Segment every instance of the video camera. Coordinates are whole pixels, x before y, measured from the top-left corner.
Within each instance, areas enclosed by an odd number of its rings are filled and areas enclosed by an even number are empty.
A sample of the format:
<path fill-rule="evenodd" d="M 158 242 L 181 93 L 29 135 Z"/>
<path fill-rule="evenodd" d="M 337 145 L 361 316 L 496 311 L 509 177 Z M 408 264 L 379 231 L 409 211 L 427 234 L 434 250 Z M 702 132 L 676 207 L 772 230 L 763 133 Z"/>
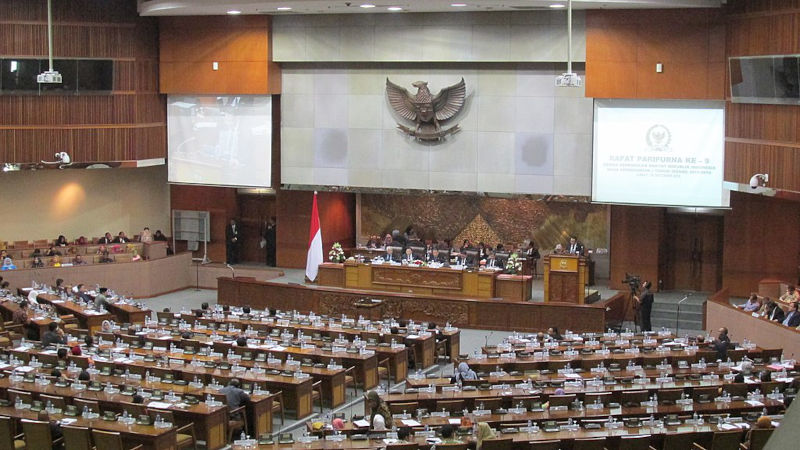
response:
<path fill-rule="evenodd" d="M 625 272 L 625 279 L 621 283 L 627 284 L 630 288 L 632 292 L 636 292 L 638 288 L 641 284 L 641 280 L 640 276 L 632 274 Z"/>

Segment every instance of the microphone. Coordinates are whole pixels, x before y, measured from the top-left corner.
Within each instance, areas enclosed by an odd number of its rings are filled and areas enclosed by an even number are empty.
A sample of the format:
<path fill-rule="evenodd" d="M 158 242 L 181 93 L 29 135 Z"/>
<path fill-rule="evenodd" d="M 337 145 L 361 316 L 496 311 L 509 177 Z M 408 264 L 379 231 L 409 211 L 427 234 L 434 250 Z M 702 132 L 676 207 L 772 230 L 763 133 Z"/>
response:
<path fill-rule="evenodd" d="M 226 267 L 230 269 L 232 273 L 232 278 L 236 279 L 235 278 L 235 271 L 234 267 L 229 264 L 226 264 Z"/>

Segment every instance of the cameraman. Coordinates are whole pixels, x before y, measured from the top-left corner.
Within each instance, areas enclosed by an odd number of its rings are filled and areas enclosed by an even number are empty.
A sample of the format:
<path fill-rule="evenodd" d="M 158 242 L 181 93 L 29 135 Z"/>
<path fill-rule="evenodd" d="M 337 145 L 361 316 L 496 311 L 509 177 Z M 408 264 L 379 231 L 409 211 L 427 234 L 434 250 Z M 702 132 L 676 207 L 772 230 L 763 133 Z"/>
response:
<path fill-rule="evenodd" d="M 639 296 L 634 296 L 634 299 L 640 304 L 641 331 L 651 331 L 651 314 L 654 297 L 650 289 L 652 285 L 649 281 L 644 281 L 641 285 L 642 291 Z"/>

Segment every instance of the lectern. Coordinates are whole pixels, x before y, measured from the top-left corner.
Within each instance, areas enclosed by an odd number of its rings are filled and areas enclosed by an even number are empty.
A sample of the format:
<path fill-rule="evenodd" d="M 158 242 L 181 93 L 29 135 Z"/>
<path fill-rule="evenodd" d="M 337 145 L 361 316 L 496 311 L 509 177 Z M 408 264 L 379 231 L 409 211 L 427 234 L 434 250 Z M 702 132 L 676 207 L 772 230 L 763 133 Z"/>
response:
<path fill-rule="evenodd" d="M 559 302 L 583 304 L 585 299 L 585 289 L 587 273 L 586 257 L 571 255 L 557 255 L 551 254 L 544 257 L 544 302 Z"/>

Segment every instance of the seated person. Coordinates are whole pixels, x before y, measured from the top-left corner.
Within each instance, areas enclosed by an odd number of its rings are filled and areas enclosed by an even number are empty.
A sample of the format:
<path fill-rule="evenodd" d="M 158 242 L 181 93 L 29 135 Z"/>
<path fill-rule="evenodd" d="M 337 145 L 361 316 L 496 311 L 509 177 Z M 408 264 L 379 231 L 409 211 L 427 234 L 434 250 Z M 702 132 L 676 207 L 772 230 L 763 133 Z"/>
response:
<path fill-rule="evenodd" d="M 772 428 L 772 422 L 771 418 L 765 415 L 758 418 L 753 429 L 767 429 Z M 752 428 L 747 433 L 745 437 L 745 443 L 740 445 L 745 448 L 750 448 L 752 439 Z"/>
<path fill-rule="evenodd" d="M 41 249 L 37 248 L 30 254 L 31 259 L 32 258 L 39 257 L 42 255 Z"/>
<path fill-rule="evenodd" d="M 562 245 L 561 243 L 557 244 L 553 252 L 553 254 L 559 255 L 563 255 L 566 254 L 566 253 Z"/>
<path fill-rule="evenodd" d="M 44 264 L 40 257 L 38 257 L 38 256 L 34 258 L 31 265 L 32 268 L 43 268 L 44 266 Z"/>
<path fill-rule="evenodd" d="M 56 250 L 54 246 L 50 246 L 45 254 L 45 256 L 51 257 L 56 256 L 60 256 L 62 253 L 58 250 Z"/>
<path fill-rule="evenodd" d="M 369 420 L 371 430 L 376 431 L 387 431 L 387 426 L 391 426 L 392 422 L 392 415 L 386 403 L 381 399 L 379 394 L 375 390 L 370 390 L 366 395 L 366 401 L 371 412 Z"/>
<path fill-rule="evenodd" d="M 74 266 L 77 265 L 83 265 L 87 264 L 85 260 L 83 259 L 81 255 L 75 255 L 73 258 L 72 263 Z"/>
<path fill-rule="evenodd" d="M 250 400 L 249 395 L 240 387 L 241 384 L 238 378 L 232 378 L 225 387 L 220 390 L 220 393 L 225 394 L 229 411 L 247 404 Z M 241 416 L 237 413 L 231 416 L 232 419 L 238 420 Z"/>
<path fill-rule="evenodd" d="M 439 249 L 434 247 L 431 252 L 428 256 L 427 261 L 429 263 L 437 263 L 441 264 L 445 266 L 449 266 L 449 260 Z"/>
<path fill-rule="evenodd" d="M 784 319 L 781 323 L 785 326 L 794 328 L 800 326 L 800 303 L 796 302 L 793 303 L 790 311 L 786 315 Z"/>
<path fill-rule="evenodd" d="M 460 252 L 456 257 L 454 265 L 459 266 L 465 267 L 469 267 L 470 265 L 470 261 L 465 252 Z"/>
<path fill-rule="evenodd" d="M 785 304 L 790 305 L 796 303 L 800 300 L 800 294 L 793 285 L 788 285 L 787 289 L 786 293 L 785 293 L 779 297 L 779 301 Z"/>
<path fill-rule="evenodd" d="M 140 256 L 135 248 L 133 248 L 131 253 L 132 255 L 131 261 L 135 262 L 136 261 L 141 261 L 142 259 L 141 254 Z"/>
<path fill-rule="evenodd" d="M 106 246 L 103 245 L 102 244 L 98 250 L 99 260 L 100 263 L 110 263 L 114 260 L 110 257 L 109 252 Z"/>
<path fill-rule="evenodd" d="M 56 344 L 66 344 L 66 338 L 62 329 L 59 328 L 57 322 L 51 322 L 48 326 L 48 331 L 46 331 L 42 337 L 41 342 L 43 347 L 47 347 Z"/>
<path fill-rule="evenodd" d="M 386 248 L 386 252 L 383 256 L 384 260 L 386 261 L 399 263 L 401 259 L 400 255 L 396 254 L 394 251 L 394 247 L 390 246 Z"/>
<path fill-rule="evenodd" d="M 61 267 L 61 260 L 60 256 L 56 255 L 49 260 L 48 265 L 50 267 Z"/>
<path fill-rule="evenodd" d="M 150 231 L 149 227 L 144 227 L 144 228 L 139 237 L 139 241 L 144 243 L 148 243 L 153 241 L 153 236 L 151 232 Z"/>
<path fill-rule="evenodd" d="M 153 238 L 154 241 L 167 241 L 167 237 L 163 234 L 161 230 L 157 230 L 154 235 Z"/>
<path fill-rule="evenodd" d="M 404 264 L 408 264 L 412 263 L 415 259 L 415 258 L 413 254 L 413 250 L 410 248 L 406 248 L 402 261 Z"/>
<path fill-rule="evenodd" d="M 711 342 L 710 345 L 716 352 L 716 356 L 717 360 L 723 361 L 727 360 L 727 352 L 731 345 L 730 339 L 728 335 L 728 328 L 723 327 L 718 330 L 718 337 Z"/>
<path fill-rule="evenodd" d="M 761 301 L 756 293 L 751 293 L 751 294 L 746 303 L 741 305 L 736 305 L 736 307 L 741 309 L 746 312 L 757 312 L 761 307 Z"/>
<path fill-rule="evenodd" d="M 113 242 L 113 238 L 110 232 L 106 232 L 104 236 L 99 239 L 98 242 L 100 244 L 110 244 Z"/>
<path fill-rule="evenodd" d="M 558 327 L 551 327 L 547 329 L 547 335 L 548 335 L 550 339 L 554 340 L 559 341 L 563 339 L 563 337 L 560 333 Z"/>
<path fill-rule="evenodd" d="M 96 310 L 99 310 L 106 307 L 108 301 L 106 295 L 108 288 L 104 287 L 100 287 L 96 296 L 94 300 L 94 306 Z"/>
<path fill-rule="evenodd" d="M 63 433 L 61 427 L 60 422 L 55 420 L 51 420 L 47 411 L 44 409 L 39 411 L 37 416 L 37 420 L 41 422 L 45 422 L 49 423 L 50 428 L 51 440 L 56 441 L 63 437 Z M 52 446 L 53 449 L 61 449 L 63 444 L 62 442 L 55 443 L 55 441 Z"/>
<path fill-rule="evenodd" d="M 478 378 L 475 372 L 471 369 L 467 363 L 462 361 L 457 367 L 456 373 L 454 375 L 450 380 L 452 384 L 460 383 L 464 381 L 477 380 Z"/>
<path fill-rule="evenodd" d="M 111 242 L 115 243 L 122 244 L 131 242 L 124 232 L 125 231 L 120 231 L 117 237 Z"/>
<path fill-rule="evenodd" d="M 503 269 L 503 264 L 496 259 L 496 255 L 490 248 L 485 251 L 487 252 L 485 268 L 494 268 Z"/>
<path fill-rule="evenodd" d="M 15 324 L 27 325 L 29 323 L 28 312 L 28 302 L 23 302 L 18 305 L 19 307 L 12 315 L 12 322 Z"/>
<path fill-rule="evenodd" d="M 17 269 L 17 267 L 13 262 L 12 258 L 10 257 L 5 257 L 3 260 L 2 265 L 0 268 L 0 270 L 4 271 L 13 270 Z"/>
<path fill-rule="evenodd" d="M 66 292 L 66 288 L 64 285 L 64 281 L 61 277 L 56 279 L 55 290 L 59 293 Z"/>
<path fill-rule="evenodd" d="M 56 241 L 55 242 L 55 246 L 61 247 L 65 247 L 69 245 L 67 240 L 64 235 L 59 235 Z"/>
<path fill-rule="evenodd" d="M 379 236 L 375 235 L 372 236 L 371 235 L 365 246 L 369 249 L 376 249 L 381 247 L 382 245 Z"/>
<path fill-rule="evenodd" d="M 442 444 L 460 444 L 464 442 L 454 438 L 454 434 L 455 428 L 453 425 L 447 424 L 442 427 L 440 431 L 442 442 Z"/>
<path fill-rule="evenodd" d="M 76 241 L 75 243 L 78 245 L 88 245 L 88 239 L 84 236 L 80 236 Z"/>

